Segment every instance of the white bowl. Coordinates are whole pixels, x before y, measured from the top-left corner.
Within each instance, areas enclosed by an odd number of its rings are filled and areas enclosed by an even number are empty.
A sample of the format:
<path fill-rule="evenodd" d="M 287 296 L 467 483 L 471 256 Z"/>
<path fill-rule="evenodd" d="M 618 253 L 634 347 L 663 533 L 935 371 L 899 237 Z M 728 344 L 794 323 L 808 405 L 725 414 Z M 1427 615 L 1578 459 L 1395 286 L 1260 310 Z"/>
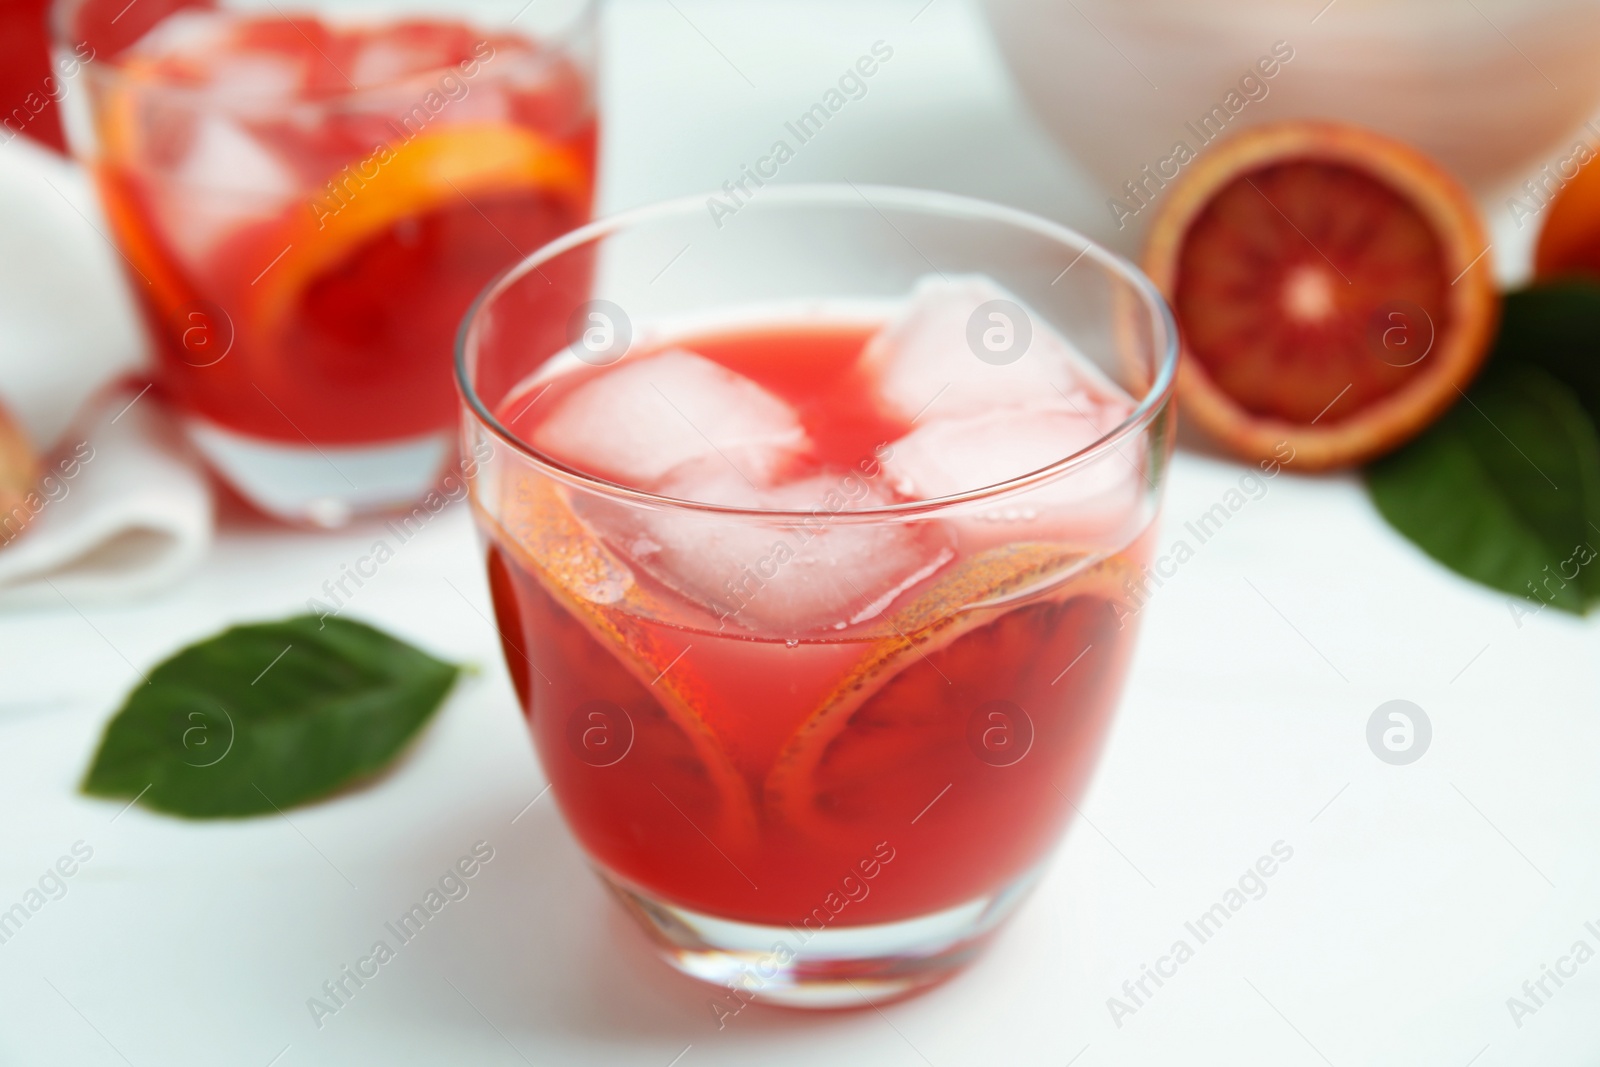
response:
<path fill-rule="evenodd" d="M 1123 183 L 1143 180 L 1156 200 L 1160 187 L 1141 170 L 1172 158 L 1179 140 L 1201 153 L 1206 147 L 1198 121 L 1217 107 L 1227 119 L 1211 123 L 1227 130 L 1285 118 L 1322 117 L 1358 123 L 1403 139 L 1440 161 L 1480 195 L 1533 176 L 1543 166 L 1568 158 L 1580 133 L 1590 148 L 1600 147 L 1600 133 L 1581 128 L 1600 98 L 1600 4 L 1593 0 L 1335 0 L 1324 8 L 1319 0 L 985 0 L 994 32 L 1021 87 L 1053 134 L 1111 196 L 1120 192 L 1128 209 L 1140 206 Z M 1106 204 L 1116 243 L 1132 248 L 1152 212 L 1120 213 Z"/>

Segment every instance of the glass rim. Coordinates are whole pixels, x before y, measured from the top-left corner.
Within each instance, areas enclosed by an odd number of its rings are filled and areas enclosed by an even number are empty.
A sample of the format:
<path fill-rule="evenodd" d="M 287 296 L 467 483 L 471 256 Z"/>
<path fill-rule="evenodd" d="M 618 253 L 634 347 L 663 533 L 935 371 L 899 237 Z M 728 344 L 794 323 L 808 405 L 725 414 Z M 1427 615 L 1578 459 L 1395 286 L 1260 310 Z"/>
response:
<path fill-rule="evenodd" d="M 830 522 L 858 522 L 878 518 L 918 516 L 1032 487 L 1094 462 L 1148 427 L 1173 396 L 1180 349 L 1176 319 L 1155 284 L 1133 263 L 1069 227 L 1021 209 L 963 195 L 908 187 L 839 182 L 783 184 L 765 189 L 757 206 L 862 204 L 877 211 L 879 204 L 976 221 L 1009 224 L 1074 248 L 1080 258 L 1092 259 L 1139 296 L 1138 311 L 1164 334 L 1155 372 L 1128 417 L 1095 441 L 1039 469 L 997 483 L 941 497 L 847 509 L 829 515 Z M 479 395 L 467 361 L 476 348 L 474 327 L 486 308 L 516 282 L 556 257 L 604 237 L 664 219 L 703 211 L 708 194 L 702 193 L 661 201 L 607 215 L 562 235 L 500 272 L 476 297 L 463 316 L 455 341 L 455 376 L 458 393 L 478 423 L 545 474 L 573 486 L 628 504 L 669 510 L 798 521 L 814 517 L 814 509 L 744 507 L 709 503 L 659 494 L 618 483 L 567 464 L 525 442 L 500 422 Z"/>
<path fill-rule="evenodd" d="M 291 107 L 311 107 L 327 111 L 349 106 L 359 106 L 363 100 L 378 97 L 423 80 L 436 80 L 450 73 L 461 77 L 460 64 L 445 64 L 409 73 L 401 79 L 368 86 L 354 86 L 327 97 L 292 101 Z M 103 59 L 95 57 L 89 62 L 99 74 L 94 76 L 137 82 L 142 91 L 178 98 L 196 97 L 205 102 L 216 102 L 214 86 L 188 85 L 131 73 L 126 57 L 132 42 L 113 58 Z M 570 19 L 558 32 L 543 36 L 524 35 L 557 51 L 564 51 L 598 16 L 599 0 L 578 0 L 578 5 Z M 52 0 L 49 13 L 50 44 L 69 49 L 78 43 L 68 31 L 68 19 L 90 0 Z M 213 11 L 229 9 L 204 8 L 179 8 L 163 17 L 161 21 L 189 10 Z M 316 14 L 315 10 L 301 9 L 278 17 L 292 17 L 296 14 Z M 390 16 L 372 20 L 377 23 L 398 21 Z M 419 19 L 427 18 L 426 12 L 416 14 Z"/>

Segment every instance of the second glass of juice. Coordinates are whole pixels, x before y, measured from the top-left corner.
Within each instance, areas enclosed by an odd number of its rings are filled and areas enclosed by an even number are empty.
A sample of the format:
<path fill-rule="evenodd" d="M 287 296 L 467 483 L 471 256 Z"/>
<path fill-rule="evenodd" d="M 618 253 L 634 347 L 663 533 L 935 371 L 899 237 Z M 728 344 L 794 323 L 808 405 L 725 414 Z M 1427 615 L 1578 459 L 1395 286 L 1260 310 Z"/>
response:
<path fill-rule="evenodd" d="M 58 58 L 81 67 L 87 91 L 66 96 L 69 139 L 91 170 L 115 242 L 154 343 L 157 389 L 173 404 L 190 439 L 214 470 L 256 508 L 292 522 L 336 527 L 357 513 L 410 507 L 456 464 L 456 407 L 449 379 L 454 329 L 474 296 L 499 271 L 590 217 L 597 127 L 592 87 L 592 12 L 582 0 L 392 4 L 367 0 L 315 0 L 267 5 L 241 0 L 56 0 Z"/>
<path fill-rule="evenodd" d="M 597 870 L 679 970 L 725 987 L 710 1002 L 721 1022 L 752 1000 L 831 1008 L 902 995 L 943 978 L 971 957 L 1037 879 L 1091 773 L 1130 660 L 1171 434 L 1175 330 L 1160 298 L 1136 269 L 1060 226 L 1013 210 L 940 194 L 821 185 L 763 189 L 735 204 L 682 201 L 595 223 L 547 246 L 487 290 L 464 325 L 458 355 L 467 448 L 480 462 L 471 489 L 507 662 L 558 806 Z"/>

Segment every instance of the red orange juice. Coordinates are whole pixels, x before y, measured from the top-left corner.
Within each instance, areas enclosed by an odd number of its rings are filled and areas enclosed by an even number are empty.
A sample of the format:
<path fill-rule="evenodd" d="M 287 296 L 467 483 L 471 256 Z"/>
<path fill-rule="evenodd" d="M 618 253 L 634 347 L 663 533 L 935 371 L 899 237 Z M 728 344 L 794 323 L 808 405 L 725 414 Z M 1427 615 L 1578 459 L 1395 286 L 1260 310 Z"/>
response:
<path fill-rule="evenodd" d="M 450 459 L 457 413 L 450 378 L 450 351 L 456 327 L 475 294 L 499 269 L 589 218 L 597 126 L 588 72 L 564 48 L 507 30 L 489 31 L 446 18 L 335 22 L 304 14 L 240 13 L 183 5 L 91 68 L 92 127 L 82 146 L 154 345 L 159 388 L 177 405 L 203 454 L 254 503 L 288 518 L 327 522 L 419 498 Z M 87 0 L 80 21 L 91 22 L 98 0 Z M 145 14 L 136 8 L 116 31 Z"/>
<path fill-rule="evenodd" d="M 874 561 L 847 543 L 807 562 L 805 545 L 848 535 L 852 510 L 901 498 L 895 442 L 908 441 L 916 426 L 873 402 L 862 353 L 882 324 L 777 323 L 676 337 L 606 367 L 581 366 L 530 382 L 499 405 L 499 421 L 524 441 L 539 443 L 585 385 L 685 350 L 752 383 L 796 413 L 805 444 L 765 479 L 808 487 L 783 501 L 807 513 L 751 537 L 746 555 L 684 580 L 671 551 L 717 555 L 715 520 L 679 533 L 651 518 L 642 530 L 550 478 L 510 474 L 500 489 L 500 521 L 481 516 L 488 542 L 490 582 L 508 663 L 561 810 L 587 850 L 613 878 L 652 897 L 699 913 L 777 927 L 838 928 L 925 916 L 994 894 L 1035 868 L 1057 837 L 1090 772 L 1125 673 L 1135 627 L 1119 604 L 1146 551 L 1142 534 L 1112 551 L 1073 542 L 1070 530 L 987 533 L 981 525 L 905 522 L 903 541 L 866 544 L 877 555 L 910 546 L 912 560 L 892 579 L 874 581 Z M 812 602 L 784 597 L 785 567 L 833 567 L 825 579 L 841 594 L 835 617 L 804 617 Z M 690 405 L 670 394 L 669 364 L 660 361 L 662 393 L 681 412 Z M 736 498 L 756 491 L 730 478 Z"/>

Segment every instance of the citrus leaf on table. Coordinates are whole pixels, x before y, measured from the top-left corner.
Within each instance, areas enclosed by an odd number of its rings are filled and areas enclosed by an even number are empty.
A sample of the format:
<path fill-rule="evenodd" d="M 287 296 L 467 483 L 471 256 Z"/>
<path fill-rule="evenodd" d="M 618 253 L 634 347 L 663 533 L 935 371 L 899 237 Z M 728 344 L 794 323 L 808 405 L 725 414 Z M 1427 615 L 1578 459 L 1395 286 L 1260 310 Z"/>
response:
<path fill-rule="evenodd" d="M 326 796 L 386 767 L 438 709 L 461 670 L 362 622 L 306 615 L 280 621 L 239 626 L 185 648 L 150 671 L 147 683 L 135 689 L 108 726 L 82 788 L 87 795 L 138 800 L 149 808 L 192 818 L 243 816 L 270 813 Z"/>
<path fill-rule="evenodd" d="M 1569 278 L 1524 289 L 1505 296 L 1502 324 L 1493 357 L 1498 364 L 1521 363 L 1539 367 L 1572 389 L 1592 419 L 1600 420 L 1600 284 L 1580 278 Z"/>
<path fill-rule="evenodd" d="M 1535 366 L 1497 364 L 1466 397 L 1413 443 L 1368 467 L 1367 485 L 1374 502 L 1387 521 L 1436 560 L 1467 577 L 1491 587 L 1579 614 L 1600 599 L 1600 566 L 1591 566 L 1600 530 L 1600 437 L 1573 391 Z"/>

